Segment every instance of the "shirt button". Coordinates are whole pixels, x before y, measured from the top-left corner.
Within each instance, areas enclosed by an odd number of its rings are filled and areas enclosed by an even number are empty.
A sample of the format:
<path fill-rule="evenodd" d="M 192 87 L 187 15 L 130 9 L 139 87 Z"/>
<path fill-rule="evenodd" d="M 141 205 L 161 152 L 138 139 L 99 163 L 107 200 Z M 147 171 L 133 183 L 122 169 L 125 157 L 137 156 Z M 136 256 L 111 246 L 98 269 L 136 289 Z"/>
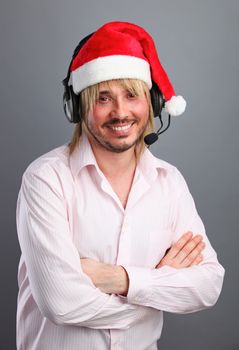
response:
<path fill-rule="evenodd" d="M 113 340 L 112 343 L 113 349 L 118 349 L 119 344 L 120 346 L 120 341 L 118 340 Z"/>
<path fill-rule="evenodd" d="M 122 228 L 124 230 L 128 228 L 129 227 L 129 223 L 126 221 L 124 221 Z"/>

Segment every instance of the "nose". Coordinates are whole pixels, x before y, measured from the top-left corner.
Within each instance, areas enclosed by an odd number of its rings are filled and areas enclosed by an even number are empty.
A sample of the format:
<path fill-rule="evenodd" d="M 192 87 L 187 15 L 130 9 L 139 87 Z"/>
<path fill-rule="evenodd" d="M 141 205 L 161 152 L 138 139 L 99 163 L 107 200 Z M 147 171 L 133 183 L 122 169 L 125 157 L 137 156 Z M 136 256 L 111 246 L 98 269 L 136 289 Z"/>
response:
<path fill-rule="evenodd" d="M 128 117 L 128 111 L 127 104 L 124 100 L 124 99 L 119 97 L 114 99 L 113 107 L 111 113 L 112 117 L 124 118 Z"/>

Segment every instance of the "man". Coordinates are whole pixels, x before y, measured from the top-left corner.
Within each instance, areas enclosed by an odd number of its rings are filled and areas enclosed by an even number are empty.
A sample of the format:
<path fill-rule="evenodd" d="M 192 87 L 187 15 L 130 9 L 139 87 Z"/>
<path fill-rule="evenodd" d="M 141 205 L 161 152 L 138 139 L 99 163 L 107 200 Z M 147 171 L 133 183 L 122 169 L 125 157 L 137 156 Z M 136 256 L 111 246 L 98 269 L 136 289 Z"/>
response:
<path fill-rule="evenodd" d="M 17 349 L 25 350 L 128 349 L 155 349 L 162 330 L 163 318 L 162 312 L 187 313 L 211 307 L 217 300 L 221 290 L 224 272 L 206 236 L 204 228 L 184 179 L 175 167 L 154 157 L 145 146 L 144 141 L 152 142 L 153 117 L 160 114 L 163 106 L 172 115 L 179 115 L 184 111 L 186 103 L 182 97 L 176 96 L 172 86 L 159 61 L 152 38 L 141 28 L 133 24 L 121 22 L 113 22 L 104 25 L 80 44 L 74 53 L 65 82 L 64 104 L 67 117 L 77 125 L 71 142 L 44 155 L 32 163 L 24 174 L 17 207 L 17 227 L 22 254 L 19 266 L 19 288 L 17 322 Z M 162 103 L 161 94 L 167 102 Z"/>

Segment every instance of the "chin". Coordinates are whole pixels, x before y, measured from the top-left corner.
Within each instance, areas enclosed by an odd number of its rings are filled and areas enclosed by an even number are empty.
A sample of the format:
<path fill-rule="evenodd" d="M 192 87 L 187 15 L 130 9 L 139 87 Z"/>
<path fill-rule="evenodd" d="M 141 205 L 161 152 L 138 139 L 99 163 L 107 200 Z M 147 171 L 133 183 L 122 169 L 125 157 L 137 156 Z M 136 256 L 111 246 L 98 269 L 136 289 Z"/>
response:
<path fill-rule="evenodd" d="M 121 153 L 126 151 L 130 149 L 136 145 L 137 141 L 137 140 L 131 142 L 117 143 L 109 142 L 105 141 L 103 146 L 102 144 L 100 145 L 112 152 L 117 153 Z"/>

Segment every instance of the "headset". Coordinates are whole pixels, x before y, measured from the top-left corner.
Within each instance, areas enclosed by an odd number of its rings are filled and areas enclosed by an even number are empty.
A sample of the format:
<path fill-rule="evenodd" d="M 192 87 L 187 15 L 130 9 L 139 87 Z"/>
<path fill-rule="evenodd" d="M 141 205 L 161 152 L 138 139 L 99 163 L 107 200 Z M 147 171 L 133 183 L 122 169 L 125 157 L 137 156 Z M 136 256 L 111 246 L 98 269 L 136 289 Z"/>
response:
<path fill-rule="evenodd" d="M 81 40 L 75 49 L 73 53 L 72 58 L 68 70 L 66 78 L 62 82 L 64 87 L 63 100 L 63 107 L 65 115 L 67 119 L 70 123 L 80 123 L 82 120 L 82 110 L 80 100 L 80 96 L 74 93 L 72 85 L 69 85 L 70 76 L 71 76 L 70 68 L 73 61 L 81 49 L 94 33 L 93 32 Z M 158 135 L 162 133 L 167 130 L 170 124 L 170 114 L 168 120 L 168 124 L 164 130 L 160 130 L 163 128 L 163 123 L 161 115 L 163 107 L 165 106 L 165 101 L 162 94 L 160 90 L 154 81 L 152 83 L 152 87 L 150 91 L 152 108 L 153 108 L 154 118 L 158 117 L 160 121 L 160 127 L 156 133 L 149 134 L 145 138 L 145 142 L 148 146 L 158 139 Z"/>

